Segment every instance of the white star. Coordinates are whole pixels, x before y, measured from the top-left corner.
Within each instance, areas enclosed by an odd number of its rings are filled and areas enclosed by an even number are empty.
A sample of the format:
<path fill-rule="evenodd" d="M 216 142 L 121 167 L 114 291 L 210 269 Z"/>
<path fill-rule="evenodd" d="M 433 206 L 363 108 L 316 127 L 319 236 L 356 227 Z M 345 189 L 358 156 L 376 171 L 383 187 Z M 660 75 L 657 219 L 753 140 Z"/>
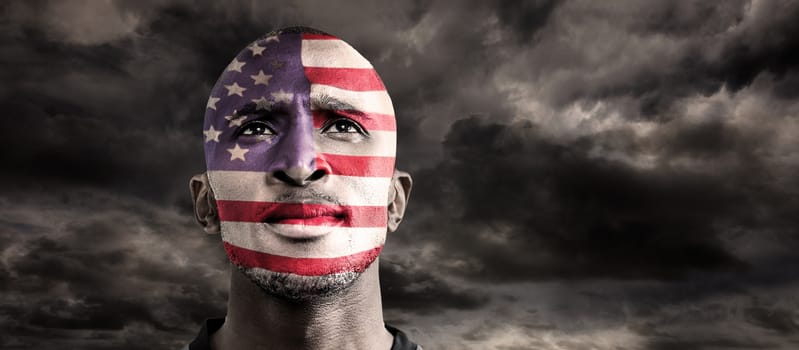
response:
<path fill-rule="evenodd" d="M 231 153 L 230 161 L 232 161 L 236 159 L 241 159 L 242 161 L 246 161 L 244 157 L 244 155 L 250 150 L 242 148 L 237 144 L 235 144 L 234 148 L 230 148 L 226 150 Z"/>
<path fill-rule="evenodd" d="M 265 47 L 261 47 L 256 43 L 254 43 L 248 47 L 252 52 L 252 56 L 258 56 L 262 55 L 262 52 L 267 48 Z"/>
<path fill-rule="evenodd" d="M 269 43 L 271 41 L 279 42 L 279 39 L 277 35 L 275 35 L 273 36 L 268 37 L 265 39 L 265 43 Z"/>
<path fill-rule="evenodd" d="M 219 98 L 213 97 L 209 97 L 209 99 L 207 103 L 207 108 L 210 108 L 216 110 L 216 103 L 221 99 Z"/>
<path fill-rule="evenodd" d="M 215 130 L 213 126 L 210 126 L 208 130 L 204 130 L 203 133 L 205 136 L 205 141 L 206 143 L 212 141 L 219 142 L 219 137 L 222 133 L 222 131 L 216 130 Z"/>
<path fill-rule="evenodd" d="M 241 70 L 242 68 L 245 64 L 245 62 L 238 61 L 238 60 L 234 58 L 234 59 L 228 66 L 226 70 L 229 71 L 233 71 L 242 72 Z"/>
<path fill-rule="evenodd" d="M 262 70 L 259 70 L 259 74 L 250 76 L 254 81 L 254 85 L 262 84 L 266 86 L 268 86 L 269 79 L 273 76 L 271 75 L 265 75 Z"/>
<path fill-rule="evenodd" d="M 238 115 L 232 114 L 234 115 L 227 115 L 226 114 L 225 119 L 231 123 L 228 123 L 228 127 L 231 128 L 235 125 L 237 126 L 241 126 L 241 122 L 242 122 L 247 119 L 246 115 Z"/>
<path fill-rule="evenodd" d="M 234 94 L 241 96 L 243 96 L 243 92 L 247 89 L 240 86 L 235 82 L 233 84 L 229 85 L 225 85 L 225 87 L 228 91 L 228 95 L 226 96 L 230 96 Z"/>
<path fill-rule="evenodd" d="M 257 99 L 252 99 L 252 102 L 256 104 L 256 109 L 260 109 L 267 110 L 271 109 L 271 104 L 264 96 L 261 97 Z"/>
<path fill-rule="evenodd" d="M 290 93 L 286 92 L 282 89 L 279 90 L 279 91 L 275 93 L 271 93 L 271 94 L 274 99 L 276 103 L 279 102 L 290 103 L 293 97 L 293 93 Z"/>

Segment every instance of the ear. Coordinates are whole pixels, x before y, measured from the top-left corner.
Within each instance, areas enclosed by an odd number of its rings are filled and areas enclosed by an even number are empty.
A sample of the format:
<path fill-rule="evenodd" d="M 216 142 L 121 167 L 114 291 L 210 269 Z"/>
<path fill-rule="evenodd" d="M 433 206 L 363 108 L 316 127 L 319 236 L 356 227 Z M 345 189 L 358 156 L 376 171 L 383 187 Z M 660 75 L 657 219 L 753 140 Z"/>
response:
<path fill-rule="evenodd" d="M 387 208 L 388 212 L 388 219 L 387 226 L 389 232 L 395 232 L 404 216 L 412 186 L 412 177 L 406 172 L 395 169 L 392 178 L 389 195 L 389 200 Z"/>
<path fill-rule="evenodd" d="M 189 186 L 191 191 L 194 208 L 195 219 L 204 229 L 207 234 L 220 234 L 220 227 L 219 218 L 217 212 L 216 201 L 208 180 L 207 173 L 194 175 L 190 180 Z"/>

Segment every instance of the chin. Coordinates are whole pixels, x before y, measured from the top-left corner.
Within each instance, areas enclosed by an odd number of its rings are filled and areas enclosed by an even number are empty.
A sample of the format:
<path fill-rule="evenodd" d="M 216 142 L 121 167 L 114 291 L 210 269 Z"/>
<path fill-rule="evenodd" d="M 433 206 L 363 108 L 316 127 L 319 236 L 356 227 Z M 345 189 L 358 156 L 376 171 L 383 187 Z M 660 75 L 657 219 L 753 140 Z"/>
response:
<path fill-rule="evenodd" d="M 289 273 L 271 271 L 266 269 L 254 267 L 248 267 L 236 265 L 239 270 L 267 294 L 285 299 L 299 301 L 330 297 L 340 294 L 350 287 L 360 276 L 362 272 L 349 271 L 317 276 L 306 276 Z"/>

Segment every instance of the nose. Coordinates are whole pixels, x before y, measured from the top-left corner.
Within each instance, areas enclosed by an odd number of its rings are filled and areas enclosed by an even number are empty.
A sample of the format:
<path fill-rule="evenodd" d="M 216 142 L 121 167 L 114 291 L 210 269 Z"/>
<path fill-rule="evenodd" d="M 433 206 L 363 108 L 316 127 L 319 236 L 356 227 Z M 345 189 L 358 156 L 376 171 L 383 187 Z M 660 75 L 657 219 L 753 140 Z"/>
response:
<path fill-rule="evenodd" d="M 296 99 L 292 108 L 291 123 L 287 123 L 283 133 L 278 132 L 279 136 L 275 149 L 272 166 L 272 178 L 279 182 L 292 186 L 306 186 L 325 177 L 328 173 L 325 168 L 317 165 L 315 152 L 313 124 L 310 111 L 300 99 Z"/>
<path fill-rule="evenodd" d="M 274 178 L 286 184 L 293 186 L 299 186 L 304 187 L 322 178 L 327 175 L 327 171 L 323 169 L 313 169 L 309 167 L 301 166 L 297 167 L 293 167 L 283 170 L 278 170 L 273 173 Z"/>

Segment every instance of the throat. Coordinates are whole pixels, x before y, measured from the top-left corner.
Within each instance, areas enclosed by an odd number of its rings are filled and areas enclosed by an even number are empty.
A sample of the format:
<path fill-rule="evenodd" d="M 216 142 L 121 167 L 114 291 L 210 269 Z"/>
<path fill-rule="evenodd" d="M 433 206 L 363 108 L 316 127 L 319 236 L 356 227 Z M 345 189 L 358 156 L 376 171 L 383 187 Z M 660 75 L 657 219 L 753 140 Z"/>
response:
<path fill-rule="evenodd" d="M 343 348 L 364 349 L 390 349 L 394 338 L 384 326 L 378 274 L 378 261 L 375 262 L 347 287 L 329 295 L 293 299 L 271 294 L 260 287 L 242 272 L 235 268 L 231 270 L 230 291 L 227 317 L 220 329 L 211 336 L 211 342 L 214 349 L 239 349 L 243 348 L 274 349 L 288 348 L 295 349 L 339 349 Z"/>

